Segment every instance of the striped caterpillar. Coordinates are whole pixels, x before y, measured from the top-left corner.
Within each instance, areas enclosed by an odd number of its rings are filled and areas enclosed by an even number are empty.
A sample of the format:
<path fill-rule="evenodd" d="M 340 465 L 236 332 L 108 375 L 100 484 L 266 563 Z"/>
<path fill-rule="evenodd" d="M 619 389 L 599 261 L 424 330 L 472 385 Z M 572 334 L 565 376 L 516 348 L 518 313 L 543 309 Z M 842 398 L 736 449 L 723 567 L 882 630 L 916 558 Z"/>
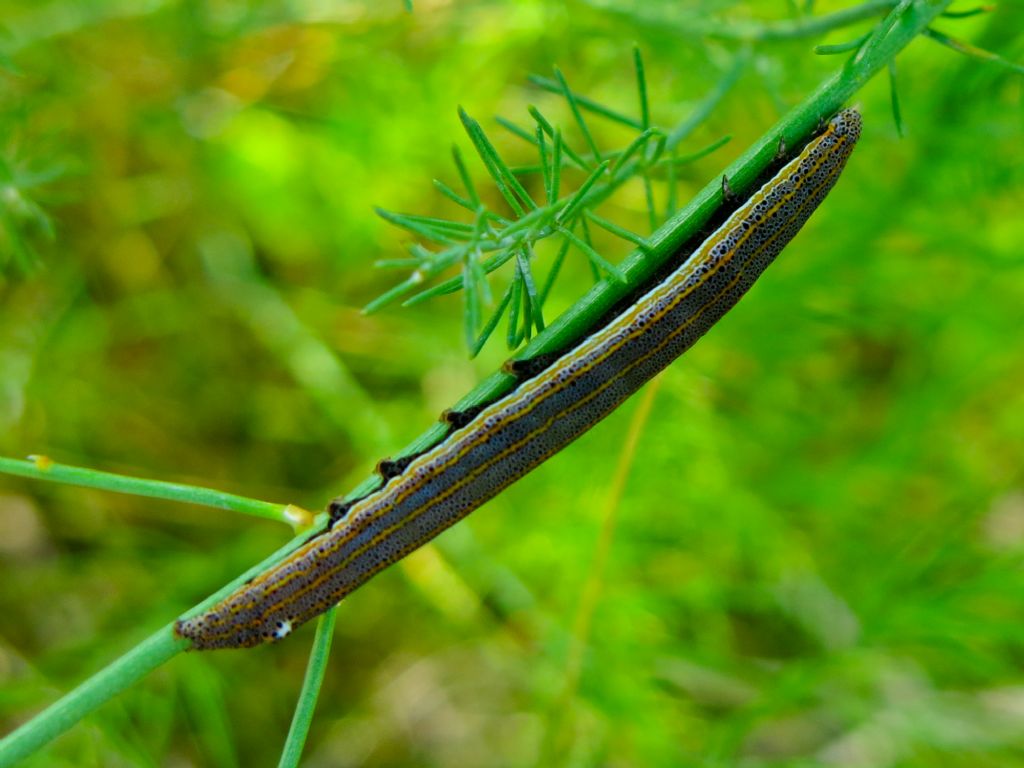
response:
<path fill-rule="evenodd" d="M 673 271 L 644 292 L 605 325 L 543 366 L 510 392 L 476 412 L 450 415 L 451 431 L 443 441 L 419 455 L 381 464 L 382 486 L 357 502 L 331 502 L 331 524 L 278 564 L 235 591 L 206 612 L 177 622 L 174 633 L 191 640 L 193 649 L 248 647 L 281 639 L 299 625 L 326 611 L 375 574 L 438 535 L 591 428 L 696 342 L 708 329 L 733 307 L 805 223 L 836 182 L 861 132 L 861 116 L 850 108 L 837 114 L 803 150 L 741 204 Z"/>

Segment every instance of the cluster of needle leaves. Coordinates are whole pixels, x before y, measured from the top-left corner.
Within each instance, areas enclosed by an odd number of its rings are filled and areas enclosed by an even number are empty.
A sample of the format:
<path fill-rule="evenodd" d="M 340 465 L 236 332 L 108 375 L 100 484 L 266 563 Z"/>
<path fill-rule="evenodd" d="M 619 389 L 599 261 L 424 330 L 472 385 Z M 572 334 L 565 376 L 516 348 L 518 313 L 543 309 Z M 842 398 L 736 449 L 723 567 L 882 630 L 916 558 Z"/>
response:
<path fill-rule="evenodd" d="M 543 306 L 568 254 L 573 250 L 587 259 L 595 279 L 625 280 L 621 272 L 594 249 L 591 228 L 598 227 L 642 250 L 646 247 L 644 238 L 600 216 L 594 209 L 634 177 L 642 180 L 652 230 L 675 209 L 674 183 L 677 166 L 710 153 L 728 141 L 727 136 L 692 154 L 682 157 L 675 152 L 683 133 L 661 129 L 651 124 L 643 62 L 639 50 L 633 49 L 640 115 L 633 118 L 573 91 L 558 68 L 553 79 L 535 76 L 530 78 L 535 86 L 564 97 L 585 147 L 576 151 L 535 105 L 528 108 L 533 124 L 529 129 L 501 117 L 497 123 L 535 148 L 539 162 L 514 168 L 504 161 L 478 121 L 460 109 L 460 119 L 472 144 L 508 209 L 500 212 L 489 207 L 476 189 L 459 148 L 453 148 L 453 160 L 464 190 L 461 194 L 440 180 L 434 182 L 439 191 L 470 214 L 468 222 L 377 210 L 384 219 L 421 239 L 408 247 L 409 257 L 378 262 L 378 266 L 413 269 L 409 277 L 366 306 L 369 313 L 401 298 L 406 306 L 461 289 L 464 293 L 466 344 L 475 357 L 506 316 L 507 320 L 506 344 L 513 350 L 544 328 Z M 589 127 L 584 113 L 636 130 L 636 136 L 622 149 L 601 151 Z M 550 238 L 556 241 L 555 256 L 542 281 L 536 276 L 536 245 Z M 512 261 L 512 279 L 496 302 L 487 275 Z M 653 178 L 666 179 L 669 192 L 667 206 L 659 212 L 654 203 Z M 529 174 L 541 174 L 544 199 L 535 201 L 520 179 Z M 563 191 L 562 171 L 571 167 L 587 175 L 575 190 Z M 424 284 L 457 267 L 460 274 L 423 289 Z"/>
<path fill-rule="evenodd" d="M 499 116 L 498 124 L 534 147 L 539 160 L 533 165 L 511 167 L 498 152 L 478 121 L 460 109 L 460 118 L 475 151 L 505 204 L 498 212 L 478 193 L 459 148 L 453 148 L 453 160 L 464 191 L 460 193 L 438 179 L 433 182 L 440 192 L 471 215 L 464 221 L 377 210 L 385 220 L 413 234 L 418 240 L 409 245 L 407 257 L 378 261 L 377 266 L 412 270 L 409 276 L 366 306 L 369 313 L 399 299 L 406 307 L 439 295 L 464 291 L 464 337 L 471 356 L 476 356 L 506 318 L 506 346 L 514 350 L 544 328 L 544 304 L 569 252 L 578 252 L 588 261 L 595 279 L 624 280 L 620 271 L 593 247 L 592 227 L 603 229 L 644 251 L 645 238 L 600 216 L 595 209 L 628 181 L 638 177 L 643 184 L 651 231 L 675 211 L 675 174 L 680 164 L 708 155 L 728 141 L 727 136 L 688 156 L 680 156 L 675 149 L 688 132 L 681 127 L 667 131 L 651 124 L 643 62 L 639 50 L 634 49 L 634 62 L 640 114 L 635 118 L 573 91 L 557 67 L 552 78 L 530 76 L 532 85 L 565 98 L 582 142 L 582 149 L 574 150 L 561 131 L 534 105 L 528 109 L 533 124 L 527 128 Z M 601 151 L 587 122 L 586 114 L 635 130 L 636 136 L 622 149 Z M 1022 71 L 1019 66 L 928 28 L 924 35 L 959 52 Z M 816 54 L 825 55 L 855 51 L 864 56 L 871 32 L 847 43 L 816 47 Z M 900 136 L 905 134 L 897 90 L 895 60 L 888 63 L 893 117 Z M 542 280 L 537 278 L 537 245 L 547 240 L 555 241 L 554 257 Z M 496 302 L 488 276 L 512 261 L 512 277 Z M 912 0 L 889 3 L 867 3 L 853 10 L 874 14 L 882 7 L 892 6 L 891 23 Z M 655 207 L 652 180 L 656 178 L 666 181 L 668 201 L 661 212 Z M 563 191 L 563 169 L 582 171 L 586 179 L 572 191 Z M 536 173 L 542 176 L 543 200 L 535 200 L 521 180 Z M 943 13 L 948 18 L 964 18 L 988 11 L 989 7 Z M 777 31 L 780 36 L 804 36 L 812 29 L 803 25 Z M 842 23 L 849 12 L 822 21 Z M 457 269 L 460 274 L 435 282 L 446 273 Z"/>

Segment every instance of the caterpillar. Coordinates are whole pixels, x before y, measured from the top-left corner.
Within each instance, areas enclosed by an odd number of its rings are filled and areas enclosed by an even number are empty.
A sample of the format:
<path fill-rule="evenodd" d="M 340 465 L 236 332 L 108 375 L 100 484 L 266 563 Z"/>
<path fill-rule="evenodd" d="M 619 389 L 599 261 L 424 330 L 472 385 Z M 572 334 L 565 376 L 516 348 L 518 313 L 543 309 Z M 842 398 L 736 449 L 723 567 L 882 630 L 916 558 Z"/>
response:
<path fill-rule="evenodd" d="M 297 626 L 326 611 L 374 575 L 439 534 L 591 428 L 690 347 L 739 300 L 800 229 L 834 185 L 861 133 L 861 116 L 849 108 L 834 116 L 822 132 L 743 202 L 673 270 L 629 304 L 608 323 L 522 381 L 515 389 L 476 412 L 449 417 L 452 429 L 443 441 L 415 457 L 387 462 L 381 472 L 385 482 L 374 492 L 353 502 L 332 501 L 330 525 L 275 566 L 251 580 L 205 612 L 177 621 L 174 633 L 190 640 L 194 649 L 248 647 L 282 639 Z"/>

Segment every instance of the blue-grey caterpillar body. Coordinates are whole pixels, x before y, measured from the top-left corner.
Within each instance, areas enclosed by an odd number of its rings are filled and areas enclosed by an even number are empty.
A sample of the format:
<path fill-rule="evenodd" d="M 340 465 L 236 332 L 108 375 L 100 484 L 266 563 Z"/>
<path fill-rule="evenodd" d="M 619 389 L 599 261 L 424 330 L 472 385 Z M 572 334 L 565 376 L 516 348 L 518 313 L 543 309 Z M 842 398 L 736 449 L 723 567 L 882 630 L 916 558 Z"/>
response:
<path fill-rule="evenodd" d="M 453 421 L 453 430 L 445 440 L 405 464 L 389 466 L 382 487 L 352 504 L 332 503 L 336 523 L 304 544 L 279 564 L 247 583 L 206 612 L 177 622 L 175 631 L 198 649 L 245 647 L 278 640 L 300 624 L 326 611 L 372 576 L 439 534 L 592 427 L 688 348 L 734 305 L 799 230 L 835 183 L 861 132 L 861 117 L 855 110 L 844 110 L 769 181 L 752 194 L 676 268 L 608 323 L 504 396 L 475 413 Z"/>

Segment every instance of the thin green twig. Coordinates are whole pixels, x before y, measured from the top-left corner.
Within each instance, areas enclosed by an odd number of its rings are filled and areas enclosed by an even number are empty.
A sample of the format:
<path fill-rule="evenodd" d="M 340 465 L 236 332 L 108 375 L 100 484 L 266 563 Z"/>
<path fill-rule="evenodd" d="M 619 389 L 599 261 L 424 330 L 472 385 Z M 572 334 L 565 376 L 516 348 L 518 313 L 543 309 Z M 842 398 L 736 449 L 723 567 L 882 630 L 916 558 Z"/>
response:
<path fill-rule="evenodd" d="M 133 477 L 56 463 L 42 456 L 26 460 L 0 457 L 0 472 L 34 479 L 105 490 L 125 494 L 176 501 L 223 509 L 294 525 L 308 525 L 312 520 L 312 514 L 293 505 L 268 502 L 240 496 L 212 489 L 177 483 Z"/>
<path fill-rule="evenodd" d="M 302 687 L 300 692 L 287 738 L 278 764 L 280 768 L 292 768 L 298 766 L 307 737 L 326 670 L 334 631 L 337 609 L 333 607 L 319 618 L 317 627 Z"/>
<path fill-rule="evenodd" d="M 951 37 L 932 28 L 926 28 L 923 33 L 927 37 L 959 53 L 987 62 L 994 63 L 1017 73 L 1024 74 L 1024 66 L 1007 60 L 996 54 Z"/>

